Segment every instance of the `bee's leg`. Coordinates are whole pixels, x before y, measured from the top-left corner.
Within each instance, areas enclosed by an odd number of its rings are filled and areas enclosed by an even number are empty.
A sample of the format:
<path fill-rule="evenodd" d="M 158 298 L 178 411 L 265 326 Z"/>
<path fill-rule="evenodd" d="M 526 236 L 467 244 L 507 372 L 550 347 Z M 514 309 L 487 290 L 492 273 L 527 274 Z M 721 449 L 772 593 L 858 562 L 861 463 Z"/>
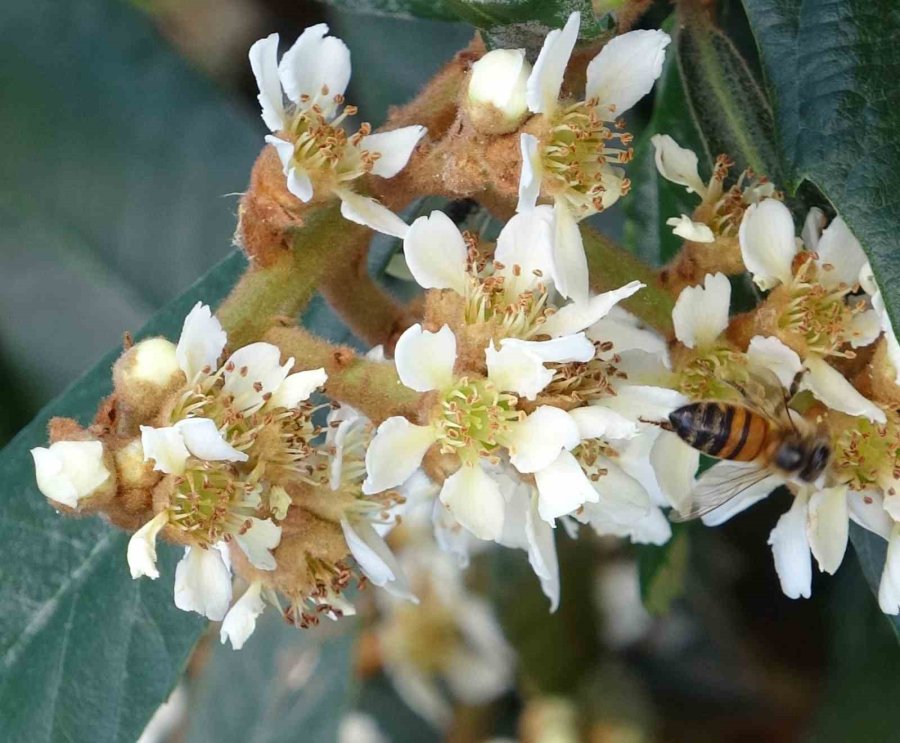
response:
<path fill-rule="evenodd" d="M 640 422 L 649 424 L 657 426 L 662 429 L 670 432 L 674 431 L 672 424 L 667 420 L 652 420 L 643 418 L 639 418 Z"/>
<path fill-rule="evenodd" d="M 792 399 L 799 391 L 799 387 L 803 377 L 807 370 L 804 368 L 797 372 L 794 377 L 789 388 L 787 396 L 788 400 Z"/>

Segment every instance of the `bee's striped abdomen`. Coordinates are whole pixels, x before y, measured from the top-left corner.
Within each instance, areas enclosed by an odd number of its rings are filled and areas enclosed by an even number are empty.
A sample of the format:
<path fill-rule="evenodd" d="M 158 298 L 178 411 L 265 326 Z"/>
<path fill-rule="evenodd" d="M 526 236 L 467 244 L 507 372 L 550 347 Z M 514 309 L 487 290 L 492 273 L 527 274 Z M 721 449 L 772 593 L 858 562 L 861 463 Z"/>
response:
<path fill-rule="evenodd" d="M 715 402 L 700 402 L 687 405 L 674 411 L 669 418 L 675 432 L 689 445 L 710 456 L 737 461 L 751 461 L 757 458 L 763 449 L 769 428 L 765 418 L 744 407 Z"/>

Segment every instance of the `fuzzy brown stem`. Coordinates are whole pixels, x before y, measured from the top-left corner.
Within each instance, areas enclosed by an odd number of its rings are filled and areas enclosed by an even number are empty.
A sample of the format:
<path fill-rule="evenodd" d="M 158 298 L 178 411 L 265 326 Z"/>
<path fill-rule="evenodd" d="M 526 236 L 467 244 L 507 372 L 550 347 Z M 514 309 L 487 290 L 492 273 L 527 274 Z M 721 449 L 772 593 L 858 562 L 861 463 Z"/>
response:
<path fill-rule="evenodd" d="M 378 424 L 390 416 L 401 415 L 414 419 L 421 395 L 402 385 L 393 364 L 372 361 L 359 357 L 354 350 L 346 346 L 335 346 L 298 327 L 275 327 L 266 332 L 265 339 L 281 348 L 283 356 L 294 356 L 303 369 L 323 367 L 328 375 L 325 390 L 330 397 L 349 404 Z"/>

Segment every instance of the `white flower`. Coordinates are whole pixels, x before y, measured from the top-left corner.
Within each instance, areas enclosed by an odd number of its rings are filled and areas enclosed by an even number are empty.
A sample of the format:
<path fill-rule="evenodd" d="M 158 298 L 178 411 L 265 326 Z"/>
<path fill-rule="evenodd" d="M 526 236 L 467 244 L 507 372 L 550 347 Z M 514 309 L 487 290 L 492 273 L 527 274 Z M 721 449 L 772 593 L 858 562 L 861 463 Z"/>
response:
<path fill-rule="evenodd" d="M 61 441 L 51 444 L 48 448 L 40 447 L 32 448 L 31 453 L 34 461 L 37 485 L 40 491 L 48 498 L 76 510 L 80 500 L 89 497 L 110 480 L 111 474 L 104 463 L 104 447 L 100 441 Z"/>
<path fill-rule="evenodd" d="M 162 428 L 141 425 L 141 441 L 145 458 L 155 460 L 154 469 L 165 473 L 179 475 L 184 473 L 187 461 L 191 455 L 199 459 L 210 461 L 246 461 L 248 456 L 230 446 L 217 428 L 213 420 L 206 418 L 189 418 L 178 422 L 173 426 Z"/>
<path fill-rule="evenodd" d="M 258 581 L 254 581 L 240 598 L 227 612 L 220 629 L 220 641 L 223 645 L 227 641 L 231 642 L 233 650 L 240 650 L 255 630 L 257 618 L 265 611 L 265 603 L 262 597 L 262 584 Z"/>
<path fill-rule="evenodd" d="M 467 90 L 467 111 L 477 129 L 486 133 L 500 134 L 514 131 L 528 114 L 526 99 L 526 84 L 532 68 L 525 58 L 525 50 L 494 49 L 486 54 L 473 64 Z"/>
<path fill-rule="evenodd" d="M 697 193 L 701 198 L 705 198 L 708 190 L 706 185 L 699 176 L 697 155 L 691 150 L 679 146 L 671 136 L 664 134 L 657 134 L 650 137 L 655 150 L 655 162 L 660 175 L 671 182 L 685 186 L 690 193 Z"/>
<path fill-rule="evenodd" d="M 159 576 L 159 572 L 156 566 L 157 557 L 156 542 L 158 534 L 168 523 L 168 513 L 162 511 L 135 532 L 130 539 L 127 550 L 127 558 L 132 578 L 135 579 L 146 576 L 156 580 Z"/>
<path fill-rule="evenodd" d="M 373 199 L 355 193 L 349 185 L 367 172 L 387 179 L 397 174 L 406 164 L 425 129 L 418 125 L 370 135 L 366 124 L 357 134 L 348 137 L 341 127 L 343 119 L 356 110 L 349 106 L 339 116 L 337 111 L 344 101 L 343 95 L 350 78 L 350 52 L 341 40 L 327 36 L 328 25 L 319 24 L 306 29 L 278 63 L 278 33 L 253 43 L 248 55 L 258 86 L 263 119 L 273 133 L 265 139 L 275 147 L 284 167 L 288 190 L 302 201 L 307 202 L 323 193 L 339 197 L 344 218 L 402 238 L 407 227 L 399 217 Z M 284 101 L 285 94 L 290 103 L 286 108 Z"/>
<path fill-rule="evenodd" d="M 581 303 L 588 300 L 587 268 L 578 221 L 612 205 L 629 188 L 622 169 L 616 165 L 627 161 L 629 150 L 610 147 L 617 139 L 625 146 L 632 138 L 613 123 L 650 90 L 661 72 L 669 36 L 661 31 L 633 31 L 611 39 L 587 67 L 586 100 L 574 103 L 560 102 L 560 95 L 564 74 L 578 35 L 580 15 L 576 12 L 571 14 L 563 29 L 550 31 L 527 82 L 527 103 L 531 112 L 543 114 L 547 122 L 541 137 L 528 133 L 521 135 L 522 166 L 518 211 L 533 209 L 541 192 L 554 199 L 556 281 L 560 293 Z"/>
<path fill-rule="evenodd" d="M 186 547 L 184 555 L 176 567 L 174 594 L 176 606 L 184 611 L 194 611 L 214 621 L 221 621 L 225 616 L 231 602 L 232 586 L 230 570 L 218 548 L 203 549 L 196 547 Z"/>
<path fill-rule="evenodd" d="M 726 276 L 718 272 L 716 275 L 706 274 L 703 286 L 686 287 L 679 295 L 672 313 L 673 322 L 676 338 L 688 348 L 706 349 L 712 346 L 727 327 L 731 293 L 731 286 Z"/>
<path fill-rule="evenodd" d="M 715 237 L 712 231 L 706 224 L 693 221 L 688 215 L 682 215 L 678 217 L 669 218 L 666 222 L 667 225 L 672 227 L 675 234 L 689 241 L 700 243 L 711 243 L 715 241 Z"/>

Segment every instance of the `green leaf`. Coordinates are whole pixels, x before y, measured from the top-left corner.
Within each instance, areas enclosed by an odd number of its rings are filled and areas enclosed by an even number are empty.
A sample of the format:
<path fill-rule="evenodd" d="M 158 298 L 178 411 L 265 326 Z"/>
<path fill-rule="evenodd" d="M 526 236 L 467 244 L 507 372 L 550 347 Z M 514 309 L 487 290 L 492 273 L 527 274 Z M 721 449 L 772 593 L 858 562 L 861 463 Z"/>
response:
<path fill-rule="evenodd" d="M 203 676 L 190 691 L 187 743 L 218 743 L 222 741 L 252 741 L 262 743 L 301 740 L 305 743 L 334 743 L 344 711 L 352 676 L 353 625 L 349 619 L 333 624 L 327 620 L 316 630 L 299 630 L 287 624 L 270 608 L 259 620 L 256 630 L 241 651 L 233 651 L 230 646 L 217 644 Z"/>
<path fill-rule="evenodd" d="M 892 0 L 834 2 L 824 0 L 742 0 L 759 49 L 774 109 L 778 144 L 789 184 L 795 189 L 806 179 L 813 181 L 848 224 L 868 254 L 895 326 L 900 328 L 900 262 L 896 257 L 896 242 L 900 229 L 900 211 L 896 202 L 900 186 L 900 87 L 896 84 L 900 76 L 900 7 Z"/>
<path fill-rule="evenodd" d="M 864 576 L 875 596 L 877 595 L 887 551 L 887 542 L 879 536 L 851 522 L 850 527 L 850 537 Z M 900 639 L 900 617 L 896 616 L 884 615 L 889 622 L 897 638 Z"/>
<path fill-rule="evenodd" d="M 454 8 L 455 3 L 451 0 L 319 0 L 327 5 L 343 10 L 360 13 L 391 16 L 397 18 L 419 18 L 449 21 L 460 20 Z"/>
<path fill-rule="evenodd" d="M 781 170 L 774 140 L 774 126 L 768 100 L 758 86 L 745 62 L 729 39 L 705 19 L 689 17 L 676 38 L 677 57 L 690 108 L 702 134 L 708 162 L 712 162 L 720 154 L 726 154 L 735 161 L 735 172 L 739 173 L 748 167 L 780 183 Z"/>
<path fill-rule="evenodd" d="M 689 525 L 673 524 L 673 537 L 663 546 L 641 545 L 638 550 L 640 587 L 642 602 L 649 613 L 656 615 L 665 614 L 673 601 L 683 594 L 689 559 Z"/>

